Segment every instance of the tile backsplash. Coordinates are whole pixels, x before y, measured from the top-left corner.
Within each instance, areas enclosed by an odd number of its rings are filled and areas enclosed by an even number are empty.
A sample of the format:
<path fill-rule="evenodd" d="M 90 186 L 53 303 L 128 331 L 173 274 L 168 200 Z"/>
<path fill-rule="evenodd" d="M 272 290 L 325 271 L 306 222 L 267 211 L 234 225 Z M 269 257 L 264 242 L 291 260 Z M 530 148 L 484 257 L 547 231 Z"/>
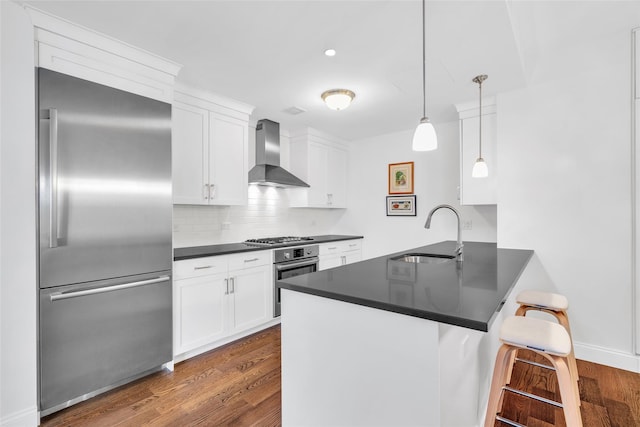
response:
<path fill-rule="evenodd" d="M 295 236 L 330 234 L 339 218 L 345 213 L 344 209 L 289 208 L 288 194 L 286 190 L 270 187 L 249 185 L 248 204 L 245 206 L 221 206 L 173 205 L 173 237 L 174 247 L 197 246 L 238 242 L 251 238 L 288 235 Z"/>

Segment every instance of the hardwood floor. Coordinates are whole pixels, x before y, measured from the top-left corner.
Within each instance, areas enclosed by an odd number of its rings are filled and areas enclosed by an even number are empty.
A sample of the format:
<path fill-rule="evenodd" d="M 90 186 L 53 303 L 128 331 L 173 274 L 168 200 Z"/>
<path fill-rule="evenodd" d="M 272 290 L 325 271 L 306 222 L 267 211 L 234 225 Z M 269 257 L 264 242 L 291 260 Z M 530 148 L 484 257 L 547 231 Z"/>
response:
<path fill-rule="evenodd" d="M 584 361 L 578 359 L 579 384 L 581 403 L 581 414 L 584 427 L 629 427 L 640 426 L 640 374 L 634 373 Z M 527 426 L 536 427 L 566 426 L 562 409 L 514 394 L 506 392 L 501 416 Z M 517 361 L 512 374 L 511 387 L 560 402 L 557 380 L 554 373 L 546 369 Z M 543 358 L 525 350 L 520 350 L 518 357 L 542 363 L 546 362 Z M 495 427 L 506 427 L 508 424 L 497 421 Z"/>
<path fill-rule="evenodd" d="M 48 427 L 59 426 L 216 426 L 281 426 L 280 367 L 280 326 L 275 326 L 239 341 L 177 364 L 174 372 L 159 372 L 44 418 L 41 425 Z M 588 362 L 578 361 L 584 427 L 610 426 L 615 427 L 627 427 L 640 426 L 640 375 Z M 566 426 L 561 410 L 512 394 L 506 394 L 502 414 L 522 424 L 532 427 Z M 555 376 L 549 370 L 518 362 L 513 370 L 512 385 L 557 400 Z M 496 426 L 507 426 L 497 421 Z M 522 351 L 519 357 L 528 357 Z"/>

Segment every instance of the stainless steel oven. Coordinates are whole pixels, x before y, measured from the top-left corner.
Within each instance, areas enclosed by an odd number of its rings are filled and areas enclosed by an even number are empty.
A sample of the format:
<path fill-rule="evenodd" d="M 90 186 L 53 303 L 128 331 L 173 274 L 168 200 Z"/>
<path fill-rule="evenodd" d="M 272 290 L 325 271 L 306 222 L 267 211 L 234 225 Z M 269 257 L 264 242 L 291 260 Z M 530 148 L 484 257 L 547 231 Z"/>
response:
<path fill-rule="evenodd" d="M 319 255 L 319 245 L 307 245 L 274 250 L 274 283 L 280 280 L 314 272 L 318 270 Z M 281 311 L 280 298 L 280 289 L 274 285 L 274 317 L 280 316 Z"/>

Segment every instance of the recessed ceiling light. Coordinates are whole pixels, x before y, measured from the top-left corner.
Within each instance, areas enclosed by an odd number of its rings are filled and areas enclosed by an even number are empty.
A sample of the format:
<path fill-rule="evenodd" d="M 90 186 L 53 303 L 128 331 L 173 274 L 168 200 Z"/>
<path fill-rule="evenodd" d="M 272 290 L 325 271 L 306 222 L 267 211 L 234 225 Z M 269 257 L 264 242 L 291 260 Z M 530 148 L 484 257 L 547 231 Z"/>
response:
<path fill-rule="evenodd" d="M 324 51 L 324 54 L 327 56 L 332 57 L 336 55 L 336 50 L 334 49 L 328 49 Z"/>

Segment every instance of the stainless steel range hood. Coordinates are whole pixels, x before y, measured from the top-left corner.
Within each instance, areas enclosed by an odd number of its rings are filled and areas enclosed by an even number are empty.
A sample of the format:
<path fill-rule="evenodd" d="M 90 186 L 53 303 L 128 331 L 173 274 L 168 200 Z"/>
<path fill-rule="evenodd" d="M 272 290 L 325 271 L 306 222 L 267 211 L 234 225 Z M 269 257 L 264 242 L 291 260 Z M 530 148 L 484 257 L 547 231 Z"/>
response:
<path fill-rule="evenodd" d="M 309 187 L 309 185 L 280 166 L 280 142 L 279 123 L 266 119 L 262 119 L 257 122 L 256 129 L 256 165 L 249 172 L 248 180 L 250 184 L 255 184 L 279 187 Z"/>

